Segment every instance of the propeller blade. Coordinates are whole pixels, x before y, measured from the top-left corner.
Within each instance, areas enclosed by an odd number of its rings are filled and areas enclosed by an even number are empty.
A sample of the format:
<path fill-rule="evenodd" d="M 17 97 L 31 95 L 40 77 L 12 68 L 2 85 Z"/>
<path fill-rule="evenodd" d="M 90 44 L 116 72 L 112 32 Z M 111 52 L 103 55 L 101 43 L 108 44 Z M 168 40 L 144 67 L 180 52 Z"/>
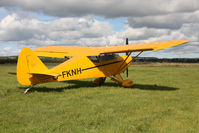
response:
<path fill-rule="evenodd" d="M 126 70 L 126 77 L 128 77 L 128 67 Z"/>
<path fill-rule="evenodd" d="M 128 77 L 128 67 L 126 70 L 126 77 Z M 128 45 L 128 38 L 126 38 L 126 45 Z M 128 52 L 126 52 L 126 55 L 128 55 Z"/>
<path fill-rule="evenodd" d="M 126 45 L 128 45 L 128 38 L 126 38 Z M 126 55 L 128 55 L 128 52 L 126 52 Z"/>

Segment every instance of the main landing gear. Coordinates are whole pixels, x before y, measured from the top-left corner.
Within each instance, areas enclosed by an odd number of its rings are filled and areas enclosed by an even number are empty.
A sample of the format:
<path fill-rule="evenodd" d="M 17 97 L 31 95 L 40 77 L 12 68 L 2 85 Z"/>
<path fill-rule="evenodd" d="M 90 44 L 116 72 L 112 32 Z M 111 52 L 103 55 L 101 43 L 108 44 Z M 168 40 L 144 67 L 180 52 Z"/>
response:
<path fill-rule="evenodd" d="M 118 84 L 120 84 L 124 87 L 132 87 L 133 85 L 133 81 L 129 79 L 123 80 L 123 79 L 120 74 L 118 74 L 116 75 L 112 77 L 111 76 L 111 80 Z M 107 77 L 99 77 L 101 78 L 97 78 L 94 80 L 94 84 L 98 86 L 103 84 L 105 82 L 106 78 Z"/>
<path fill-rule="evenodd" d="M 104 83 L 106 79 L 106 77 L 99 77 L 101 78 L 97 78 L 94 80 L 94 84 L 97 86 L 101 86 L 100 85 L 104 84 Z"/>
<path fill-rule="evenodd" d="M 124 87 L 132 87 L 133 85 L 133 81 L 129 79 L 123 80 L 123 79 L 120 74 L 118 74 L 113 77 L 111 77 L 111 80 L 118 84 L 120 84 Z"/>

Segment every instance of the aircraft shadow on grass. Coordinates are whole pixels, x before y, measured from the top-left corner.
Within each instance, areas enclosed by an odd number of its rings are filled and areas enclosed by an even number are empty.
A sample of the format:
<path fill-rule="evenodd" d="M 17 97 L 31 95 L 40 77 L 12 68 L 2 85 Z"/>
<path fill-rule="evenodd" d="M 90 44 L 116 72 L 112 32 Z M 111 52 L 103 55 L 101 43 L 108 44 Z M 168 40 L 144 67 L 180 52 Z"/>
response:
<path fill-rule="evenodd" d="M 94 85 L 92 81 L 84 81 L 76 80 L 73 80 L 69 81 L 62 81 L 69 84 L 68 86 L 64 87 L 42 87 L 44 86 L 40 87 L 34 86 L 35 87 L 31 88 L 30 92 L 35 92 L 33 91 L 42 92 L 61 92 L 65 90 L 74 89 L 78 89 L 84 87 L 88 87 L 86 88 L 90 87 L 88 88 L 99 87 L 95 85 Z M 134 84 L 132 87 L 128 88 L 123 88 L 126 89 L 135 89 L 146 90 L 163 91 L 174 91 L 180 89 L 178 88 L 171 87 L 165 86 L 154 85 L 148 84 Z M 123 87 L 120 85 L 116 84 L 112 82 L 106 82 L 100 87 Z M 26 89 L 26 87 L 20 87 L 20 89 Z"/>

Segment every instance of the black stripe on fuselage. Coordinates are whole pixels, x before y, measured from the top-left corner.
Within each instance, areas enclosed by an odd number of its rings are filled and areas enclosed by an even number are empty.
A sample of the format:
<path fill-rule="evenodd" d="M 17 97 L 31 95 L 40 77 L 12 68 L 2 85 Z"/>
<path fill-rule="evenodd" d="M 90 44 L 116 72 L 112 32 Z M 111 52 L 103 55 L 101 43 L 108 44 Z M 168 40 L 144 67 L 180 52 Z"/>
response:
<path fill-rule="evenodd" d="M 109 63 L 96 66 L 83 69 L 81 70 L 83 71 L 95 68 L 104 66 L 113 64 L 118 63 L 124 60 L 119 60 L 121 61 L 117 61 Z"/>

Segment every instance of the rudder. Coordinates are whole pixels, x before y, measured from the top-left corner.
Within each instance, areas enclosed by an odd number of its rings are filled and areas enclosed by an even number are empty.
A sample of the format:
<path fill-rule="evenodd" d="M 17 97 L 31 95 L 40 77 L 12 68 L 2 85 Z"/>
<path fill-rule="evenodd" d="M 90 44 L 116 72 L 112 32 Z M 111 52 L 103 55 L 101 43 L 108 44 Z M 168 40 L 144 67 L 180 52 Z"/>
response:
<path fill-rule="evenodd" d="M 18 58 L 17 67 L 17 78 L 18 82 L 22 85 L 32 85 L 37 84 L 38 81 L 36 80 L 34 80 L 34 75 L 30 73 L 38 73 L 42 71 L 48 71 L 48 69 L 39 58 L 35 55 L 31 49 L 27 48 L 23 48 Z"/>

